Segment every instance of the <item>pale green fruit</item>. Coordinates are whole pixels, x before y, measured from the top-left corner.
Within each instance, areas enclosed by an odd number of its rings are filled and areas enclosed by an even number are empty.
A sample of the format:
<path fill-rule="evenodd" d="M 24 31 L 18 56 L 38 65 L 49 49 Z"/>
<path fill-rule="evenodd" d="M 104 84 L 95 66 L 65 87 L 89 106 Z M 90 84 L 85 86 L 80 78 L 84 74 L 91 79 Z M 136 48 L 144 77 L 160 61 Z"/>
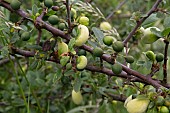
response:
<path fill-rule="evenodd" d="M 65 42 L 59 42 L 57 43 L 58 45 L 58 53 L 59 57 L 60 55 L 68 52 L 69 51 L 68 46 Z"/>
<path fill-rule="evenodd" d="M 161 37 L 156 36 L 155 34 L 151 32 L 151 28 L 155 28 L 158 32 L 159 31 L 161 30 L 155 27 L 150 27 L 144 30 L 144 34 L 142 38 L 142 42 L 146 44 L 150 44 L 154 42 L 160 38 Z"/>
<path fill-rule="evenodd" d="M 86 26 L 90 25 L 89 24 L 89 18 L 84 16 L 82 16 L 81 18 L 80 16 L 79 23 Z"/>
<path fill-rule="evenodd" d="M 83 99 L 82 95 L 80 91 L 76 92 L 75 92 L 73 88 L 72 93 L 72 99 L 74 103 L 78 105 L 82 103 Z"/>
<path fill-rule="evenodd" d="M 75 45 L 78 46 L 82 46 L 85 42 L 86 44 L 87 39 L 88 41 L 89 36 L 89 32 L 88 28 L 84 25 L 81 25 L 81 23 L 78 27 L 78 34 L 79 32 L 77 39 L 76 37 Z"/>
<path fill-rule="evenodd" d="M 130 95 L 126 100 L 124 104 L 125 107 L 129 113 L 145 113 L 145 111 L 146 111 L 148 106 L 150 102 L 151 101 L 147 98 L 138 98 L 132 99 L 132 95 Z"/>
<path fill-rule="evenodd" d="M 110 23 L 106 22 L 102 22 L 101 24 L 100 22 L 100 29 L 103 30 L 111 30 L 112 29 L 112 25 L 111 27 Z"/>
<path fill-rule="evenodd" d="M 87 58 L 86 57 L 82 55 L 83 56 L 79 56 L 77 60 L 77 69 L 81 69 L 80 70 L 85 68 L 87 65 Z"/>

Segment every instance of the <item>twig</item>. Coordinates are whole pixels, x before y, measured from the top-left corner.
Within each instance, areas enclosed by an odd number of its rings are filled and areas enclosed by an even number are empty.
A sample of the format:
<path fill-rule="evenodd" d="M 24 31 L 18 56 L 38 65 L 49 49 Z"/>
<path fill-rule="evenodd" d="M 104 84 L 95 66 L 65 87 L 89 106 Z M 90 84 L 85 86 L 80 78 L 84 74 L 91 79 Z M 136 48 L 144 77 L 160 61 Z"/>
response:
<path fill-rule="evenodd" d="M 169 41 L 165 40 L 164 39 L 165 47 L 164 54 L 164 58 L 163 71 L 164 79 L 163 77 L 163 82 L 166 83 L 167 83 L 167 65 L 168 55 L 168 51 Z"/>
<path fill-rule="evenodd" d="M 120 9 L 127 1 L 128 0 L 125 0 L 121 2 L 112 13 L 109 14 L 106 19 L 108 20 L 109 19 L 116 13 L 116 11 Z"/>
<path fill-rule="evenodd" d="M 126 46 L 127 43 L 132 37 L 135 33 L 138 28 L 139 27 L 140 27 L 143 22 L 153 13 L 155 12 L 158 6 L 162 1 L 163 0 L 157 0 L 151 9 L 148 11 L 147 16 L 143 17 L 138 21 L 137 20 L 137 25 L 135 27 L 129 34 L 125 40 L 123 41 Z"/>
<path fill-rule="evenodd" d="M 64 5 L 66 5 L 67 13 L 67 17 L 68 29 L 68 33 L 71 33 L 72 31 L 71 19 L 70 10 L 71 10 L 70 7 L 70 1 L 68 0 L 66 0 L 66 4 Z"/>
<path fill-rule="evenodd" d="M 38 29 L 38 35 L 36 44 L 39 45 L 42 33 L 42 30 L 40 29 Z"/>

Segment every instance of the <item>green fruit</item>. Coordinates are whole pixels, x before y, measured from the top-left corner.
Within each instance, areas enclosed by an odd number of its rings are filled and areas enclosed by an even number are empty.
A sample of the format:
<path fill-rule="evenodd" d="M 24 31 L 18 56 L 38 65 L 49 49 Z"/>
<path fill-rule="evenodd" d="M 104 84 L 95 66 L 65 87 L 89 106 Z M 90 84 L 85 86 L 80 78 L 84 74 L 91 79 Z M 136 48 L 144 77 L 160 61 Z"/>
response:
<path fill-rule="evenodd" d="M 145 112 L 147 109 L 150 102 L 150 100 L 146 97 L 142 95 L 138 95 L 141 96 L 134 99 L 133 100 L 132 95 L 130 95 L 125 101 L 124 106 L 127 110 L 129 113 L 145 113 Z"/>
<path fill-rule="evenodd" d="M 58 27 L 60 30 L 64 30 L 66 27 L 65 23 L 60 23 L 58 26 Z"/>
<path fill-rule="evenodd" d="M 106 22 L 102 22 L 101 24 L 100 22 L 100 29 L 103 30 L 111 30 L 112 29 L 112 25 L 111 27 L 110 23 Z"/>
<path fill-rule="evenodd" d="M 21 39 L 24 41 L 28 41 L 30 38 L 30 33 L 28 32 L 23 32 L 21 36 Z"/>
<path fill-rule="evenodd" d="M 12 0 L 12 3 L 11 1 L 10 5 L 12 8 L 12 9 L 16 10 L 20 9 L 20 7 L 22 3 L 20 1 L 16 0 Z"/>
<path fill-rule="evenodd" d="M 122 66 L 119 64 L 117 63 L 113 65 L 112 68 L 112 72 L 115 74 L 120 74 L 122 71 Z"/>
<path fill-rule="evenodd" d="M 160 38 L 157 36 L 152 32 L 151 31 L 152 28 L 154 28 L 158 31 L 159 31 L 161 30 L 155 27 L 150 27 L 144 30 L 144 34 L 142 38 L 142 42 L 146 44 L 150 44 L 154 42 Z"/>
<path fill-rule="evenodd" d="M 73 90 L 72 91 L 72 99 L 74 103 L 78 105 L 82 103 L 83 99 L 82 95 L 80 91 L 76 92 Z"/>
<path fill-rule="evenodd" d="M 161 106 L 160 111 L 160 113 L 169 113 L 169 109 L 165 106 Z"/>
<path fill-rule="evenodd" d="M 89 24 L 89 18 L 84 16 L 82 16 L 81 18 L 80 16 L 79 23 L 86 26 L 90 25 Z"/>
<path fill-rule="evenodd" d="M 84 55 L 85 57 L 86 55 L 86 51 L 82 49 L 80 49 L 77 54 L 78 54 L 78 56 Z"/>
<path fill-rule="evenodd" d="M 125 56 L 125 59 L 127 63 L 133 63 L 134 61 L 134 57 L 129 55 L 130 56 Z"/>
<path fill-rule="evenodd" d="M 147 58 L 152 61 L 156 60 L 155 59 L 155 54 L 151 51 L 147 51 L 146 54 Z"/>
<path fill-rule="evenodd" d="M 157 55 L 156 53 L 156 61 L 158 62 L 162 62 L 164 58 L 164 55 L 162 53 L 158 53 Z"/>
<path fill-rule="evenodd" d="M 60 41 L 56 44 L 58 44 L 58 54 L 59 56 L 65 53 L 68 53 L 69 49 L 68 50 L 68 45 L 64 42 L 60 42 Z"/>
<path fill-rule="evenodd" d="M 88 28 L 84 25 L 80 25 L 82 24 L 78 25 L 78 33 L 79 33 L 77 37 L 75 42 L 75 46 L 82 46 L 85 42 L 86 44 L 87 39 L 88 41 L 89 36 L 89 32 Z"/>
<path fill-rule="evenodd" d="M 103 50 L 101 48 L 97 47 L 93 49 L 93 55 L 96 57 L 101 57 L 103 54 Z"/>
<path fill-rule="evenodd" d="M 53 0 L 45 0 L 44 3 L 45 6 L 49 8 L 52 7 L 53 3 Z"/>
<path fill-rule="evenodd" d="M 112 45 L 114 37 L 110 36 L 105 36 L 103 39 L 103 43 L 108 46 Z"/>
<path fill-rule="evenodd" d="M 58 16 L 54 15 L 51 15 L 48 19 L 49 23 L 53 25 L 54 25 L 58 24 L 59 20 Z"/>
<path fill-rule="evenodd" d="M 81 70 L 84 69 L 87 65 L 87 58 L 84 56 L 82 55 L 78 57 L 77 62 L 77 69 Z"/>
<path fill-rule="evenodd" d="M 165 100 L 163 96 L 158 96 L 156 99 L 155 105 L 156 104 L 158 106 L 162 106 L 164 104 Z"/>
<path fill-rule="evenodd" d="M 119 41 L 117 41 L 113 43 L 112 46 L 113 50 L 117 52 L 121 52 L 123 50 L 124 46 L 123 42 Z"/>

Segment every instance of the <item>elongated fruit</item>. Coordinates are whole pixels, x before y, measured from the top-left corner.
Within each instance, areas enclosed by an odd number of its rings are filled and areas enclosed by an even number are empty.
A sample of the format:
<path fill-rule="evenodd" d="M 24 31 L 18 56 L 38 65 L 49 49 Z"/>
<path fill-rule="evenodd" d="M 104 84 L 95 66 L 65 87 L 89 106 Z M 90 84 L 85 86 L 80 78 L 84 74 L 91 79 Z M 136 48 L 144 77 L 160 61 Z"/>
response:
<path fill-rule="evenodd" d="M 83 56 L 79 56 L 77 60 L 77 69 L 82 70 L 80 69 L 84 69 L 87 65 L 87 58 L 86 57 L 82 55 Z"/>
<path fill-rule="evenodd" d="M 69 51 L 68 46 L 65 42 L 59 42 L 57 43 L 58 45 L 58 53 L 59 57 L 60 55 L 68 52 Z"/>
<path fill-rule="evenodd" d="M 130 56 L 125 56 L 125 59 L 127 63 L 133 63 L 134 61 L 134 57 L 129 55 Z"/>
<path fill-rule="evenodd" d="M 75 92 L 73 88 L 72 93 L 72 99 L 74 103 L 78 105 L 82 103 L 83 99 L 82 95 L 80 91 L 76 92 Z"/>
<path fill-rule="evenodd" d="M 145 113 L 145 111 L 146 111 L 148 106 L 150 102 L 151 101 L 147 98 L 138 98 L 132 99 L 132 95 L 130 96 L 129 96 L 125 102 L 124 107 L 125 105 L 125 107 L 129 113 Z"/>
<path fill-rule="evenodd" d="M 84 25 L 81 25 L 81 23 L 78 27 L 78 33 L 79 33 L 77 38 L 76 39 L 75 45 L 78 46 L 82 46 L 85 42 L 86 44 L 87 39 L 88 41 L 89 36 L 89 32 L 88 28 Z"/>
<path fill-rule="evenodd" d="M 20 9 L 20 7 L 22 3 L 20 1 L 16 0 L 12 0 L 12 3 L 11 1 L 10 5 L 12 8 L 12 9 L 16 10 Z"/>
<path fill-rule="evenodd" d="M 160 38 L 160 37 L 157 36 L 152 32 L 151 31 L 152 28 L 157 29 L 155 30 L 159 31 L 161 30 L 155 27 L 150 27 L 144 30 L 144 34 L 142 38 L 142 42 L 146 44 L 150 44 L 154 42 Z"/>

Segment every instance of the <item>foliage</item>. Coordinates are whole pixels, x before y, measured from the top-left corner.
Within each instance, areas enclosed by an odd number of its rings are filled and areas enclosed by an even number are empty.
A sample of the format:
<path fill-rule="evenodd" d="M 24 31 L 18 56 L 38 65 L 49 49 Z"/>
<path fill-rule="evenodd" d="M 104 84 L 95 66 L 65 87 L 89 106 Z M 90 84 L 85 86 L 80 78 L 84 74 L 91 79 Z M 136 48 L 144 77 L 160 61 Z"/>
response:
<path fill-rule="evenodd" d="M 170 54 L 169 50 L 170 32 L 170 17 L 169 0 L 144 0 L 146 1 L 138 0 L 73 0 L 13 0 L 11 8 L 11 0 L 0 0 L 0 90 L 0 112 L 5 113 L 89 113 L 93 112 L 100 113 L 127 113 L 127 105 L 129 110 L 133 104 L 139 100 L 148 100 L 144 106 L 147 113 L 156 113 L 162 111 L 166 111 L 170 110 L 170 72 Z M 144 102 L 139 102 L 142 106 Z M 126 98 L 131 96 L 131 99 Z"/>

